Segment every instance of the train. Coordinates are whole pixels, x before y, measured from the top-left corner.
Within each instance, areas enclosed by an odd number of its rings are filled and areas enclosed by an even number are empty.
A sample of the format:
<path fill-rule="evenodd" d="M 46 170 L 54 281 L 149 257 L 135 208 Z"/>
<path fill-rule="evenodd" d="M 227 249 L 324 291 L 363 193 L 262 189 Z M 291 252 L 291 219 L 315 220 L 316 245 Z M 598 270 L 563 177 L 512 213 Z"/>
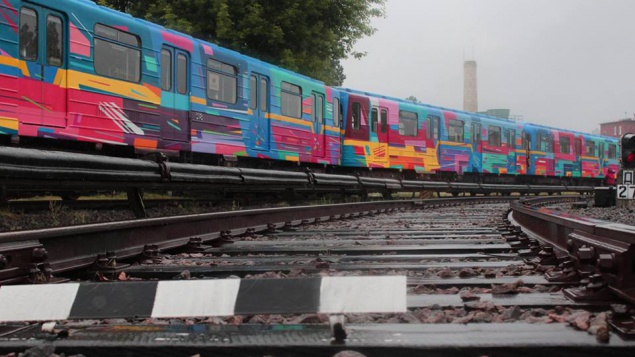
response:
<path fill-rule="evenodd" d="M 198 164 L 229 165 L 263 168 L 301 168 L 335 173 L 350 172 L 365 175 L 492 183 L 595 184 L 602 180 L 610 169 L 619 170 L 619 147 L 617 139 L 526 123 L 517 122 L 345 88 L 329 86 L 320 81 L 99 5 L 89 0 L 0 0 L 0 144 L 57 148 L 125 156 L 161 153 L 173 160 Z"/>

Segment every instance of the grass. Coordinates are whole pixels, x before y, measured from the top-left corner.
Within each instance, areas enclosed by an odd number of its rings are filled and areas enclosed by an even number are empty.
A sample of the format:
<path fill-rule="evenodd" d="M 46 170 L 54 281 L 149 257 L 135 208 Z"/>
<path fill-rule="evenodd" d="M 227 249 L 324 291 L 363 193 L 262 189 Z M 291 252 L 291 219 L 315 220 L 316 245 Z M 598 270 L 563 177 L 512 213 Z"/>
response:
<path fill-rule="evenodd" d="M 127 192 L 118 192 L 114 191 L 108 193 L 104 192 L 104 193 L 89 194 L 79 197 L 78 200 L 127 200 Z M 14 201 L 61 201 L 62 199 L 59 195 L 48 194 L 46 195 L 37 196 L 22 198 L 14 199 Z M 186 197 L 170 195 L 171 194 L 162 193 L 144 192 L 143 197 L 145 199 L 175 199 L 186 198 Z"/>

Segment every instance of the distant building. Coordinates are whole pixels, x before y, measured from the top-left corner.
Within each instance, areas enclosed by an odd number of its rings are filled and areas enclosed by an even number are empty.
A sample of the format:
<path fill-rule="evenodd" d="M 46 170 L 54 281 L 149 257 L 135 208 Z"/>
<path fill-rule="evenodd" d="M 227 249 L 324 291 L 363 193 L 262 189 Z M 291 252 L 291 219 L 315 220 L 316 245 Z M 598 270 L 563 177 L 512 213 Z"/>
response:
<path fill-rule="evenodd" d="M 628 133 L 635 133 L 635 120 L 628 118 L 617 121 L 604 123 L 600 123 L 600 134 L 602 135 L 620 138 L 623 134 Z"/>
<path fill-rule="evenodd" d="M 463 106 L 463 110 L 467 112 L 477 112 L 478 110 L 477 78 L 477 66 L 476 61 L 464 61 L 464 83 Z"/>
<path fill-rule="evenodd" d="M 510 119 L 510 109 L 489 109 L 486 111 L 482 112 L 478 112 L 478 114 L 480 114 L 498 118 L 509 119 Z"/>

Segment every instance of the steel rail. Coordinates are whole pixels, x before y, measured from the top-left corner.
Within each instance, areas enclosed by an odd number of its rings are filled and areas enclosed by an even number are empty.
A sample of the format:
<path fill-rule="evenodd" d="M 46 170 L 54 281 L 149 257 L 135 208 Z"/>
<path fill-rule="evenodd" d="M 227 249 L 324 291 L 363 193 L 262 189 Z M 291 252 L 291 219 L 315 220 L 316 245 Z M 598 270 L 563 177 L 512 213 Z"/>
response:
<path fill-rule="evenodd" d="M 568 294 L 571 298 L 581 300 L 601 299 L 605 298 L 603 286 L 607 286 L 614 293 L 630 302 L 635 304 L 635 226 L 609 222 L 591 218 L 574 216 L 563 212 L 543 207 L 552 203 L 549 197 L 522 199 L 511 204 L 513 220 L 520 224 L 524 230 L 542 242 L 553 247 L 556 254 L 569 260 L 561 266 L 561 271 L 552 275 L 553 279 L 557 280 L 567 268 L 576 267 L 578 277 L 591 279 L 583 282 L 589 283 L 581 289 L 568 289 Z"/>
<path fill-rule="evenodd" d="M 377 213 L 402 209 L 411 209 L 446 206 L 470 203 L 497 202 L 506 202 L 512 199 L 507 197 L 483 197 L 463 198 L 428 200 L 400 200 L 326 205 L 262 209 L 214 213 L 158 218 L 26 231 L 0 233 L 0 283 L 9 283 L 27 280 L 48 281 L 50 275 L 88 267 L 100 261 L 111 261 L 139 256 L 145 252 L 170 249 L 186 246 L 190 243 L 199 244 L 210 242 L 215 245 L 221 244 L 224 238 L 251 230 L 260 231 L 291 224 L 298 224 L 322 218 L 343 218 L 356 215 Z"/>
<path fill-rule="evenodd" d="M 146 327 L 107 324 L 101 325 L 78 324 L 58 327 L 64 331 L 71 330 L 73 338 L 51 338 L 48 342 L 28 337 L 35 336 L 43 339 L 40 325 L 30 325 L 15 333 L 7 333 L 8 337 L 0 345 L 0 353 L 10 353 L 31 347 L 42 355 L 53 346 L 56 353 L 70 355 L 79 353 L 91 356 L 106 356 L 134 354 L 160 356 L 185 355 L 253 356 L 395 356 L 409 357 L 432 356 L 460 356 L 519 355 L 530 356 L 551 355 L 569 357 L 610 355 L 615 356 L 632 356 L 633 343 L 615 338 L 600 345 L 592 335 L 578 331 L 563 324 L 531 324 L 527 323 L 471 324 L 393 324 L 347 324 L 349 335 L 345 344 L 332 343 L 330 326 L 321 324 L 294 324 L 276 325 L 258 324 L 230 325 L 203 324 L 195 325 L 172 324 Z"/>

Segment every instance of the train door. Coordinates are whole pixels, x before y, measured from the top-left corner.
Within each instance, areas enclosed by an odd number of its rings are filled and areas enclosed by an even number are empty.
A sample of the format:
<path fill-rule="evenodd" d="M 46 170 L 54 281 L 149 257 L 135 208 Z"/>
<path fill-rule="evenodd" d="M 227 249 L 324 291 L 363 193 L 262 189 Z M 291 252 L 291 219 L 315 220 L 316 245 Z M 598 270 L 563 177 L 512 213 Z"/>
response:
<path fill-rule="evenodd" d="M 441 170 L 440 160 L 441 156 L 439 148 L 440 140 L 440 118 L 437 113 L 435 113 L 427 116 L 426 152 L 428 153 L 428 157 L 426 159 L 425 164 L 429 171 L 436 171 Z"/>
<path fill-rule="evenodd" d="M 162 105 L 167 108 L 170 108 L 165 111 L 171 113 L 171 117 L 167 120 L 165 125 L 161 129 L 161 137 L 165 139 L 181 141 L 189 141 L 190 130 L 189 119 L 190 102 L 189 93 L 189 71 L 189 53 L 173 47 L 167 46 L 163 46 L 161 53 L 161 65 Z"/>
<path fill-rule="evenodd" d="M 389 156 L 389 141 L 388 118 L 389 112 L 387 108 L 380 107 L 379 124 L 378 137 L 380 145 L 384 147 L 383 153 L 384 155 L 384 162 L 387 163 Z"/>
<path fill-rule="evenodd" d="M 507 140 L 508 158 L 507 163 L 508 161 L 508 174 L 516 174 L 516 129 L 507 129 Z"/>
<path fill-rule="evenodd" d="M 433 115 L 428 115 L 428 125 L 427 138 L 430 142 L 430 147 L 435 148 L 433 149 L 438 149 L 438 145 L 440 138 L 440 117 Z M 439 155 L 437 150 L 437 160 Z"/>
<path fill-rule="evenodd" d="M 531 155 L 531 147 L 532 137 L 530 133 L 524 132 L 523 134 L 523 138 L 522 145 L 525 152 L 525 165 L 526 167 L 525 174 L 532 174 Z"/>
<path fill-rule="evenodd" d="M 482 172 L 482 123 L 472 122 L 471 127 L 471 135 L 472 157 L 472 172 Z"/>
<path fill-rule="evenodd" d="M 600 167 L 603 167 L 604 165 L 605 153 L 605 144 L 602 142 L 601 141 L 598 145 L 598 155 L 600 163 Z"/>
<path fill-rule="evenodd" d="M 21 59 L 25 61 L 28 75 L 19 81 L 19 95 L 23 100 L 21 110 L 21 123 L 40 125 L 51 127 L 66 127 L 67 100 L 66 79 L 65 73 L 67 62 L 65 56 L 66 30 L 66 20 L 64 14 L 45 8 L 27 3 L 20 10 L 19 45 L 19 54 Z"/>
<path fill-rule="evenodd" d="M 582 174 L 582 164 L 581 160 L 582 150 L 582 138 L 580 137 L 576 137 L 574 141 L 574 152 L 575 154 L 574 169 L 580 176 L 581 178 Z"/>
<path fill-rule="evenodd" d="M 343 147 L 344 141 L 344 115 L 343 106 L 341 103 L 342 100 L 340 95 L 340 97 L 333 97 L 333 123 L 337 131 L 339 138 L 338 143 L 339 141 L 340 158 L 341 160 L 341 151 Z"/>
<path fill-rule="evenodd" d="M 317 92 L 312 92 L 312 107 L 314 142 L 312 150 L 312 155 L 315 157 L 325 157 L 325 143 L 324 120 L 324 95 Z"/>
<path fill-rule="evenodd" d="M 378 107 L 374 106 L 371 110 L 371 132 L 375 134 L 377 139 L 377 145 L 372 154 L 373 160 L 378 163 L 386 164 L 388 161 L 388 126 L 388 109 L 383 107 Z"/>
<path fill-rule="evenodd" d="M 546 145 L 545 156 L 547 164 L 547 175 L 551 176 L 555 176 L 555 154 L 554 135 L 550 133 L 546 134 L 547 141 Z"/>
<path fill-rule="evenodd" d="M 606 163 L 605 162 L 605 144 L 601 141 L 598 146 L 599 169 L 599 172 L 596 173 L 596 176 L 601 174 L 605 172 L 604 168 Z"/>
<path fill-rule="evenodd" d="M 270 143 L 269 101 L 269 77 L 254 72 L 250 77 L 250 109 L 252 110 L 251 133 L 256 137 L 253 138 L 253 149 L 268 151 Z"/>

